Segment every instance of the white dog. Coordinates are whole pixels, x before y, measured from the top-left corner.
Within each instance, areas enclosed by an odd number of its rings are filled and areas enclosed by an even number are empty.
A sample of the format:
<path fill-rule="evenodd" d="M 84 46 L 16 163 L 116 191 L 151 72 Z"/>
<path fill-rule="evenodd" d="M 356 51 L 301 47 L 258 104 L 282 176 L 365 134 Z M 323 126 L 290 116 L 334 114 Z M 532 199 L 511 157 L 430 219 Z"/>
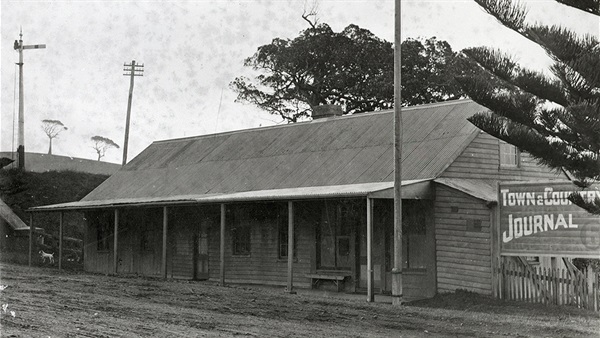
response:
<path fill-rule="evenodd" d="M 42 257 L 43 263 L 45 263 L 47 258 L 49 261 L 49 263 L 54 263 L 54 253 L 46 253 L 42 250 L 40 250 L 39 252 L 41 259 Z"/>

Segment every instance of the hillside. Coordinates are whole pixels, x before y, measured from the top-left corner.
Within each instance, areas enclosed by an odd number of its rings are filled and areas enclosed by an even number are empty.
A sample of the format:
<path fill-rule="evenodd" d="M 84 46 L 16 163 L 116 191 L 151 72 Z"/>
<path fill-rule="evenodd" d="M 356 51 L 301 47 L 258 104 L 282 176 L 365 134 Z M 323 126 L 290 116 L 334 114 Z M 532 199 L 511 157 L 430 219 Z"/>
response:
<path fill-rule="evenodd" d="M 29 224 L 29 215 L 26 211 L 30 207 L 76 201 L 81 199 L 101 183 L 108 178 L 108 175 L 93 174 L 69 171 L 50 171 L 41 173 L 24 171 L 14 169 L 4 170 L 0 169 L 0 197 L 25 223 Z M 35 213 L 34 218 L 34 226 L 43 228 L 49 233 L 58 233 L 58 213 Z M 81 238 L 82 230 L 78 221 L 82 216 L 77 213 L 68 213 L 65 218 L 65 236 Z"/>
<path fill-rule="evenodd" d="M 121 165 L 107 162 L 57 155 L 52 155 L 27 152 L 25 155 L 25 170 L 32 172 L 63 171 L 68 170 L 87 173 L 105 175 L 111 175 L 120 169 Z M 0 157 L 5 157 L 11 159 L 15 159 L 16 154 L 9 152 L 0 152 Z M 16 160 L 13 164 L 9 165 L 6 169 L 12 168 L 16 168 Z"/>

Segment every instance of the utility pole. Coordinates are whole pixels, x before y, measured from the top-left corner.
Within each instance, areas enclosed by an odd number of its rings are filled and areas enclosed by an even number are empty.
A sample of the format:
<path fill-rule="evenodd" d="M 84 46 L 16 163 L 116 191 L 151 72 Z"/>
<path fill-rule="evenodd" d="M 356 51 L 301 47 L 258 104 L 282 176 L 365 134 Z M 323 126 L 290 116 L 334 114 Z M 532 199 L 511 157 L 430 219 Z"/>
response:
<path fill-rule="evenodd" d="M 19 65 L 19 104 L 18 127 L 18 145 L 17 149 L 18 161 L 18 169 L 25 169 L 25 153 L 24 130 L 24 97 L 23 74 L 23 50 L 28 49 L 42 49 L 46 48 L 46 44 L 32 45 L 23 45 L 22 35 L 22 28 L 19 33 L 20 38 L 14 42 L 14 49 L 19 52 L 19 63 L 16 64 Z"/>
<path fill-rule="evenodd" d="M 402 246 L 402 201 L 401 186 L 402 136 L 401 93 L 401 0 L 395 0 L 395 30 L 394 53 L 394 256 L 392 274 L 392 301 L 394 305 L 401 305 L 403 301 L 403 284 L 402 271 L 403 267 Z"/>
<path fill-rule="evenodd" d="M 124 64 L 124 76 L 130 76 L 130 87 L 129 91 L 127 111 L 125 133 L 124 140 L 122 165 L 125 165 L 127 162 L 127 154 L 128 146 L 129 130 L 131 109 L 133 92 L 134 84 L 134 76 L 143 76 L 144 65 L 137 65 L 133 59 L 131 64 Z"/>

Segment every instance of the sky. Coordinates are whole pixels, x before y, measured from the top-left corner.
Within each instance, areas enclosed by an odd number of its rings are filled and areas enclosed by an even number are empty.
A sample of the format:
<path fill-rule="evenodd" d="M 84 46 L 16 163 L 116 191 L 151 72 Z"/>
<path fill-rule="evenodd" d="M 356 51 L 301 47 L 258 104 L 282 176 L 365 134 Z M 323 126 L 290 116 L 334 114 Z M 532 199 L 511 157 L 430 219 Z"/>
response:
<path fill-rule="evenodd" d="M 18 94 L 18 54 L 12 47 L 22 27 L 24 45 L 46 44 L 46 49 L 24 50 L 25 149 L 29 152 L 48 153 L 48 138 L 42 129 L 42 119 L 60 120 L 68 128 L 53 141 L 53 154 L 92 159 L 98 158 L 90 138 L 97 135 L 111 139 L 122 147 L 123 143 L 130 80 L 123 73 L 123 63 L 144 63 L 144 76 L 135 78 L 128 150 L 129 161 L 154 141 L 215 133 L 285 123 L 279 118 L 248 104 L 235 102 L 236 94 L 228 85 L 238 76 L 252 77 L 257 74 L 243 65 L 243 61 L 274 38 L 292 39 L 309 26 L 300 16 L 308 5 L 304 0 L 265 0 L 125 1 L 121 0 L 41 1 L 17 1 L 1 0 L 0 152 L 17 148 Z M 521 65 L 546 72 L 550 61 L 541 48 L 500 24 L 470 0 L 402 0 L 402 39 L 435 37 L 448 41 L 455 52 L 467 47 L 488 46 L 502 49 L 517 59 Z M 355 23 L 387 41 L 394 41 L 394 0 L 318 0 L 318 21 L 329 24 L 335 32 Z M 565 26 L 580 34 L 600 34 L 600 23 L 598 18 L 549 0 L 530 0 L 525 2 L 530 8 L 528 21 Z M 122 163 L 122 149 L 109 149 L 102 161 Z"/>

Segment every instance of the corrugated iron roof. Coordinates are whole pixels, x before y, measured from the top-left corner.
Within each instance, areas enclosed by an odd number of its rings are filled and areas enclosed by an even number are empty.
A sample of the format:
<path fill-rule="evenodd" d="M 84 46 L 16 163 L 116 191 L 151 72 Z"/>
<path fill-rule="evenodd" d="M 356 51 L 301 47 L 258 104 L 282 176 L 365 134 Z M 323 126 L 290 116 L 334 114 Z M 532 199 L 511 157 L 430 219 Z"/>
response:
<path fill-rule="evenodd" d="M 376 183 L 363 183 L 357 184 L 292 188 L 213 194 L 183 195 L 178 196 L 139 198 L 131 198 L 74 202 L 30 208 L 33 211 L 68 210 L 134 206 L 155 206 L 185 204 L 214 203 L 221 203 L 255 201 L 293 200 L 335 198 L 364 197 L 376 192 L 386 192 L 393 188 L 394 182 L 380 182 Z M 410 180 L 402 182 L 402 186 L 406 188 L 415 187 L 416 189 L 403 189 L 403 198 L 406 193 L 412 194 L 406 198 L 428 198 L 430 193 L 427 184 L 431 180 Z"/>
<path fill-rule="evenodd" d="M 382 111 L 307 122 L 155 142 L 84 198 L 82 201 L 99 201 L 144 198 L 162 198 L 187 195 L 205 195 L 294 188 L 385 182 L 393 182 L 393 111 Z M 487 109 L 469 100 L 460 100 L 405 108 L 402 112 L 403 122 L 403 180 L 428 179 L 438 177 L 455 159 L 474 138 L 479 130 L 466 120 L 469 116 Z"/>
<path fill-rule="evenodd" d="M 19 217 L 19 216 L 15 214 L 11 208 L 0 199 L 0 216 L 15 230 L 29 230 L 29 226 L 24 223 Z"/>
<path fill-rule="evenodd" d="M 440 178 L 439 178 L 434 180 L 435 183 L 441 184 L 465 193 L 469 195 L 489 203 L 497 203 L 497 189 L 494 182 L 490 181 L 473 179 Z"/>

